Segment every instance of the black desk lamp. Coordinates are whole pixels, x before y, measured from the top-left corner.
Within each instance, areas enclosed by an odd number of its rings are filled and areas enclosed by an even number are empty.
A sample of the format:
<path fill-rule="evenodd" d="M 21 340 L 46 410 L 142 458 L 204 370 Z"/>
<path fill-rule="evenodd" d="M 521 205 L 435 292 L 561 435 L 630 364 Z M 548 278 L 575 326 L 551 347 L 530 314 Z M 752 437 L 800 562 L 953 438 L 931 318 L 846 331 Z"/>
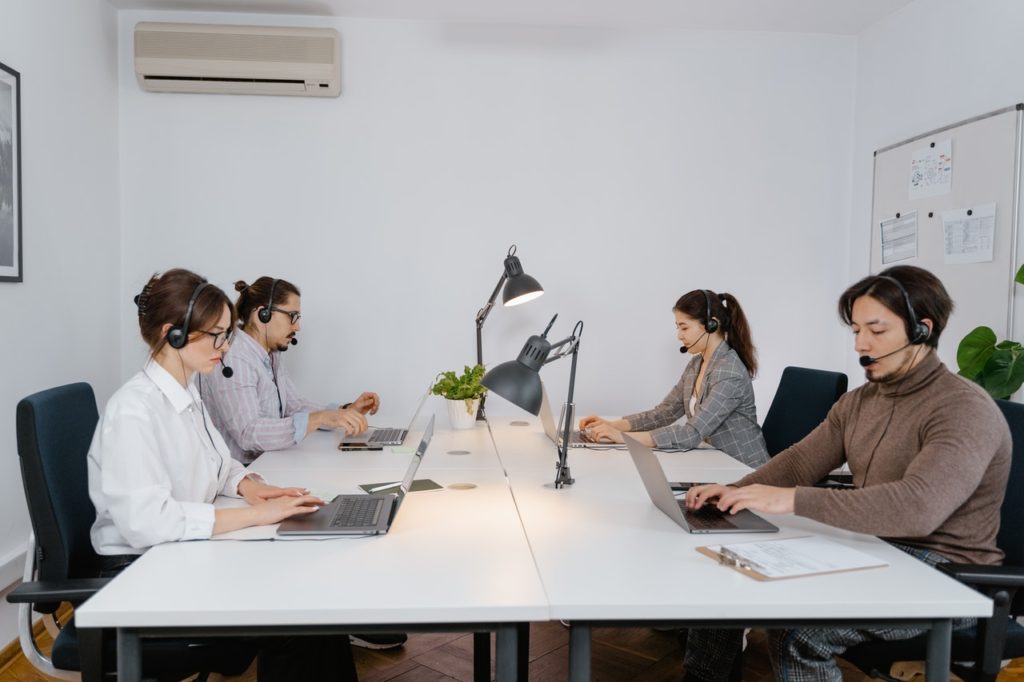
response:
<path fill-rule="evenodd" d="M 496 300 L 498 294 L 504 285 L 503 298 L 503 304 L 507 307 L 518 305 L 534 299 L 542 295 L 544 291 L 540 284 L 532 277 L 524 273 L 519 259 L 515 255 L 517 247 L 512 244 L 504 261 L 504 271 L 487 302 L 478 312 L 476 316 L 476 334 L 477 364 L 483 366 L 482 349 L 482 327 Z M 486 396 L 481 398 L 477 418 L 478 422 L 485 420 L 484 404 Z"/>
<path fill-rule="evenodd" d="M 572 360 L 567 401 L 563 412 L 562 437 L 558 446 L 557 472 L 554 487 L 561 488 L 574 483 L 567 462 L 567 458 L 574 412 L 573 396 L 579 344 L 583 326 L 582 320 L 576 323 L 571 336 L 552 344 L 545 338 L 558 315 L 554 316 L 541 336 L 534 335 L 529 338 L 516 360 L 502 363 L 486 373 L 481 382 L 485 387 L 534 415 L 538 415 L 542 404 L 542 386 L 538 371 L 545 365 L 571 354 Z M 556 355 L 551 355 L 552 350 L 557 350 Z"/>

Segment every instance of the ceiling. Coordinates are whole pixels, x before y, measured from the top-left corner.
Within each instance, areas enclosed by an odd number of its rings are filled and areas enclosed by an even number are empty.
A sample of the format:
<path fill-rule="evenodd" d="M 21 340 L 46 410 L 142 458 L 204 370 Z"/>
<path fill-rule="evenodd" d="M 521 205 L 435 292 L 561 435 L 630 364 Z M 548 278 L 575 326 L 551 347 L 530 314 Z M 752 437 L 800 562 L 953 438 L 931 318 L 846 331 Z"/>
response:
<path fill-rule="evenodd" d="M 814 33 L 855 35 L 908 4 L 912 0 L 107 0 L 118 9 L 136 9 L 328 16 L 570 26 L 633 27 L 666 27 L 692 29 Z"/>

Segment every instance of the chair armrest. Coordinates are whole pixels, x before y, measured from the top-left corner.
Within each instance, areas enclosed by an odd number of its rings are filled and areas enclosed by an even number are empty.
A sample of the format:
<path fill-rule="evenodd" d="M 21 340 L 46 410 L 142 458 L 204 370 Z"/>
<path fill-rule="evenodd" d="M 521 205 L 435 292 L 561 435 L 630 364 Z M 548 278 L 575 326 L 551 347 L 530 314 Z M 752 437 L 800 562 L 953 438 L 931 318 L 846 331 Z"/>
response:
<path fill-rule="evenodd" d="M 27 603 L 68 602 L 79 603 L 89 598 L 110 582 L 111 578 L 95 578 L 91 579 L 77 579 L 58 581 L 42 581 L 23 583 L 8 594 L 6 598 L 9 603 Z"/>
<path fill-rule="evenodd" d="M 1024 587 L 1024 567 L 968 564 L 943 563 L 935 567 L 960 581 L 971 585 L 1009 587 L 1008 588 Z"/>

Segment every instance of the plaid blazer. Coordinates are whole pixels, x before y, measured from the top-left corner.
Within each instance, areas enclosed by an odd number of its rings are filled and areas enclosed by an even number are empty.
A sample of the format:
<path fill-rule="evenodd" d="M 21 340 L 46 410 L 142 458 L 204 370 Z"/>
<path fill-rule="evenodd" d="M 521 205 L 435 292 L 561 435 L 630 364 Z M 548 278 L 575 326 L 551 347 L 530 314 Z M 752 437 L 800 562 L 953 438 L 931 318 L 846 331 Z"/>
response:
<path fill-rule="evenodd" d="M 756 418 L 756 408 L 750 375 L 737 353 L 724 341 L 713 351 L 693 412 L 688 407 L 703 357 L 698 355 L 689 362 L 680 379 L 661 403 L 651 410 L 623 417 L 629 421 L 631 431 L 649 431 L 658 449 L 692 450 L 704 441 L 741 462 L 755 468 L 767 462 L 768 458 L 765 442 Z M 683 415 L 687 416 L 686 423 L 674 424 Z"/>

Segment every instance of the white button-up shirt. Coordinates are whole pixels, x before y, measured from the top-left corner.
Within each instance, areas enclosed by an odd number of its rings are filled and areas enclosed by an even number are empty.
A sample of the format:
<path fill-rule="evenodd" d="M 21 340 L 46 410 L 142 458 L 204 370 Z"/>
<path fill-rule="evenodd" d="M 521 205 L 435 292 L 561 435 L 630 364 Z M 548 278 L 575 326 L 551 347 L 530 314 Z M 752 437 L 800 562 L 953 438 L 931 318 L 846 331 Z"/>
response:
<path fill-rule="evenodd" d="M 197 389 L 190 384 L 187 389 L 155 361 L 151 361 L 111 397 L 98 424 L 88 455 L 88 488 L 97 516 L 90 533 L 94 549 L 101 555 L 138 554 L 159 543 L 211 537 L 215 518 L 213 500 L 219 494 L 238 497 L 237 486 L 248 472 L 232 458 L 223 439 L 208 418 Z"/>

